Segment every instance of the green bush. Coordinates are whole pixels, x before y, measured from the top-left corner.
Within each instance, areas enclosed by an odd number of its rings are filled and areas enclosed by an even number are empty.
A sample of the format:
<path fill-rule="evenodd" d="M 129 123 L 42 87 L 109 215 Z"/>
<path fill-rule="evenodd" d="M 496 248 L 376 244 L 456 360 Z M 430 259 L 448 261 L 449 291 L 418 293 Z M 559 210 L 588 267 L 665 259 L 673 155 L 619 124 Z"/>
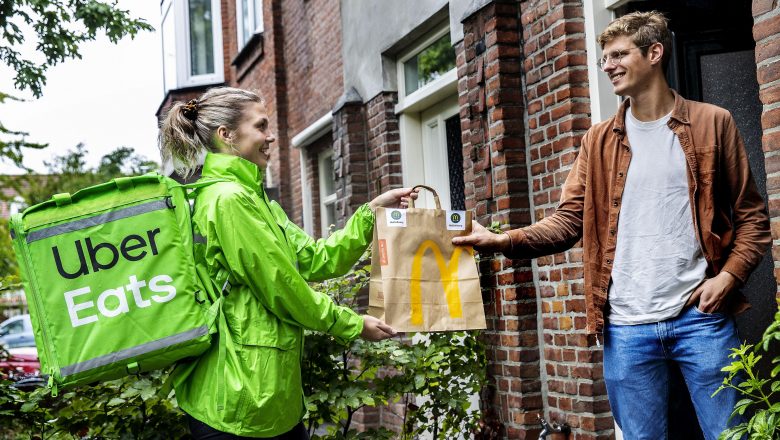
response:
<path fill-rule="evenodd" d="M 303 363 L 304 385 L 309 413 L 306 422 L 313 440 L 333 440 L 349 438 L 385 439 L 398 435 L 382 428 L 359 434 L 352 426 L 352 419 L 355 412 L 362 408 L 405 401 L 401 437 L 411 439 L 424 432 L 432 434 L 434 439 L 449 439 L 475 431 L 481 414 L 478 408 L 470 408 L 469 396 L 479 393 L 486 380 L 486 362 L 483 345 L 475 332 L 447 332 L 422 335 L 407 335 L 407 339 L 397 338 L 375 343 L 358 340 L 348 346 L 341 345 L 328 335 L 311 333 L 307 337 Z M 366 287 L 370 278 L 369 266 L 365 266 L 344 277 L 318 284 L 314 287 L 328 294 L 339 304 L 356 309 L 358 296 Z M 327 435 L 316 435 L 322 428 L 326 427 Z M 414 404 L 414 396 L 420 401 Z"/>
<path fill-rule="evenodd" d="M 780 438 L 780 404 L 777 393 L 780 389 L 780 381 L 777 377 L 780 372 L 780 356 L 774 357 L 771 362 L 775 366 L 771 371 L 768 378 L 761 378 L 757 372 L 757 365 L 763 357 L 762 353 L 768 353 L 770 346 L 775 344 L 780 338 L 780 309 L 775 315 L 774 321 L 765 331 L 759 344 L 755 346 L 751 344 L 743 344 L 738 348 L 731 349 L 732 353 L 728 356 L 735 360 L 721 370 L 728 373 L 722 385 L 713 395 L 714 396 L 723 390 L 729 388 L 735 389 L 742 397 L 735 406 L 732 416 L 749 414 L 753 414 L 747 421 L 726 430 L 719 436 L 719 440 L 735 440 L 745 438 L 752 440 L 772 440 Z"/>
<path fill-rule="evenodd" d="M 168 374 L 158 371 L 139 376 L 133 376 L 92 386 L 83 386 L 53 397 L 48 388 L 40 388 L 30 392 L 18 390 L 7 380 L 0 381 L 0 438 L 37 439 L 74 439 L 78 438 L 101 439 L 181 439 L 189 436 L 185 421 L 174 400 L 161 397 L 158 392 Z"/>

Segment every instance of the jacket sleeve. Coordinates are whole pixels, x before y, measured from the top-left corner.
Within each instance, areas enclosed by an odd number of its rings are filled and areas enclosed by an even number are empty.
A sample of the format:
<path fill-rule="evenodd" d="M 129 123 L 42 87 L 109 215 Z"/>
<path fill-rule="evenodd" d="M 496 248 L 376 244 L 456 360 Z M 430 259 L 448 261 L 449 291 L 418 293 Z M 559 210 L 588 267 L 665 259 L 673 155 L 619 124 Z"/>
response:
<path fill-rule="evenodd" d="M 562 188 L 561 197 L 558 207 L 552 215 L 524 228 L 507 231 L 511 239 L 512 247 L 504 254 L 510 258 L 535 258 L 560 252 L 567 250 L 579 241 L 582 235 L 583 225 L 583 213 L 588 164 L 588 150 L 590 130 L 583 136 L 582 145 Z"/>
<path fill-rule="evenodd" d="M 333 232 L 329 237 L 315 240 L 291 221 L 286 220 L 285 232 L 288 239 L 294 247 L 297 255 L 299 272 L 303 278 L 309 281 L 319 281 L 343 275 L 348 272 L 363 254 L 372 240 L 374 221 L 374 214 L 365 203 L 350 217 L 343 229 Z"/>
<path fill-rule="evenodd" d="M 295 323 L 308 329 L 327 333 L 343 341 L 355 340 L 362 332 L 363 319 L 352 310 L 336 305 L 326 294 L 312 290 L 292 262 L 289 254 L 285 249 L 286 244 L 271 228 L 279 227 L 264 220 L 272 217 L 270 212 L 264 212 L 249 195 L 241 192 L 222 194 L 215 202 L 217 215 L 229 216 L 230 221 L 217 219 L 212 225 L 231 273 L 238 282 L 245 284 L 264 306 L 281 320 Z"/>
<path fill-rule="evenodd" d="M 734 120 L 730 113 L 724 112 L 725 118 L 721 140 L 723 158 L 721 175 L 728 193 L 728 199 L 731 205 L 734 233 L 733 245 L 722 270 L 729 272 L 744 283 L 770 247 L 772 242 L 769 220 L 763 198 L 758 191 L 752 175 L 745 149 Z"/>

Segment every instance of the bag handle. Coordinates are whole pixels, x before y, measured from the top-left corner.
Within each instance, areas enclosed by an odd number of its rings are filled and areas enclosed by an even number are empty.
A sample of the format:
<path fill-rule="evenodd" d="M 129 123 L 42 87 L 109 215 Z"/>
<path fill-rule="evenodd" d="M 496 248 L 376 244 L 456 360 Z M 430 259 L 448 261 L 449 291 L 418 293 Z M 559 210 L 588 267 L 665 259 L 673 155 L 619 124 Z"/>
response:
<path fill-rule="evenodd" d="M 441 210 L 441 206 L 439 197 L 437 192 L 432 188 L 428 186 L 424 185 L 417 185 L 412 188 L 413 191 L 419 188 L 425 189 L 432 193 L 433 193 L 436 209 Z M 409 208 L 415 208 L 414 203 L 414 199 L 410 197 L 409 200 Z"/>
<path fill-rule="evenodd" d="M 73 194 L 67 193 L 56 194 L 48 200 L 29 207 L 23 213 L 25 215 L 39 210 L 53 206 L 62 206 L 77 202 L 82 199 L 93 194 L 97 194 L 115 189 L 124 190 L 131 189 L 139 185 L 152 184 L 159 184 L 166 178 L 155 172 L 151 172 L 142 175 L 130 177 L 119 177 L 103 183 L 81 189 Z"/>

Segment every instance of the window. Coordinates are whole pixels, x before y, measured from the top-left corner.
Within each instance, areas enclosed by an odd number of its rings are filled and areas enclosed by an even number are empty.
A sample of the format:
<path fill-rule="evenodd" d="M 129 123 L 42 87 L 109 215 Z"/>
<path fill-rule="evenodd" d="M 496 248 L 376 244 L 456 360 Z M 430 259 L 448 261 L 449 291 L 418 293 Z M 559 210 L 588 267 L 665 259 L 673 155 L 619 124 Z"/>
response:
<path fill-rule="evenodd" d="M 397 113 L 410 112 L 417 112 L 452 95 L 457 95 L 457 71 L 455 63 L 455 51 L 451 43 L 450 30 L 447 21 L 420 39 L 414 44 L 398 55 L 396 59 L 396 73 L 398 80 L 398 103 L 395 109 Z"/>
<path fill-rule="evenodd" d="M 239 51 L 246 45 L 255 34 L 259 34 L 263 31 L 262 8 L 262 0 L 237 0 L 236 6 L 237 15 L 236 20 L 238 39 L 238 47 Z"/>
<path fill-rule="evenodd" d="M 415 54 L 403 63 L 404 64 L 405 94 L 407 95 L 430 83 L 455 67 L 455 50 L 450 41 L 449 31 L 431 44 Z"/>
<path fill-rule="evenodd" d="M 223 69 L 220 6 L 219 0 L 163 0 L 161 7 L 162 17 L 161 27 L 162 33 L 163 68 L 165 91 L 186 87 L 219 83 L 224 80 Z"/>
<path fill-rule="evenodd" d="M 20 333 L 24 332 L 24 325 L 23 320 L 19 319 L 11 322 L 6 325 L 0 329 L 0 334 L 7 335 L 11 335 Z"/>
<path fill-rule="evenodd" d="M 320 211 L 322 232 L 322 236 L 325 237 L 329 235 L 331 225 L 336 224 L 336 194 L 334 174 L 334 166 L 332 150 L 320 152 L 318 163 L 320 206 Z"/>
<path fill-rule="evenodd" d="M 214 53 L 212 21 L 212 9 L 211 0 L 189 0 L 189 32 L 190 66 L 190 75 L 194 76 L 214 74 L 214 66 Z"/>

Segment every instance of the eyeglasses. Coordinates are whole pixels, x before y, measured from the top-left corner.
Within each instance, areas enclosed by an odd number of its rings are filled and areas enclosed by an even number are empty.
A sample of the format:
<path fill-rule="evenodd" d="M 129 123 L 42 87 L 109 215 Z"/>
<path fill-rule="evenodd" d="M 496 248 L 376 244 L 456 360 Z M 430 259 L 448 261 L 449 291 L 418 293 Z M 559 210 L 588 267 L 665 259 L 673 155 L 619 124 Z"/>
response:
<path fill-rule="evenodd" d="M 620 63 L 623 58 L 632 50 L 639 49 L 651 46 L 653 43 L 645 45 L 621 50 L 616 50 L 611 52 L 607 54 L 596 63 L 600 70 L 604 71 L 606 67 L 610 64 L 616 65 Z"/>

